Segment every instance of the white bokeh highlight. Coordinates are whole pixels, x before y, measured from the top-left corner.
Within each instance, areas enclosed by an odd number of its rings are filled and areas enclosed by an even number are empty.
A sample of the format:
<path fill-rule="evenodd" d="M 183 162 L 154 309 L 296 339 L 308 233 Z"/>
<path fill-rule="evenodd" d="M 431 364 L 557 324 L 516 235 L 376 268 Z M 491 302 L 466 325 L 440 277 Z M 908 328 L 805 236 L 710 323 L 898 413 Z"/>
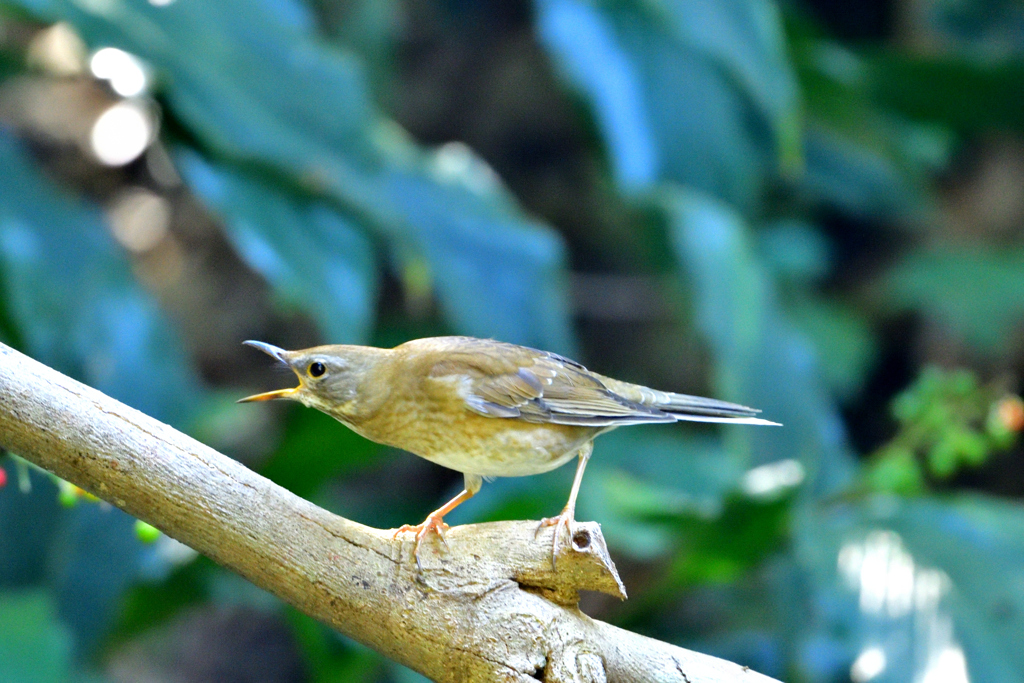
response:
<path fill-rule="evenodd" d="M 102 163 L 109 166 L 123 166 L 135 160 L 146 150 L 154 136 L 154 124 L 150 112 L 140 103 L 128 100 L 114 104 L 101 113 L 94 123 L 90 135 L 90 148 L 97 159 Z"/>

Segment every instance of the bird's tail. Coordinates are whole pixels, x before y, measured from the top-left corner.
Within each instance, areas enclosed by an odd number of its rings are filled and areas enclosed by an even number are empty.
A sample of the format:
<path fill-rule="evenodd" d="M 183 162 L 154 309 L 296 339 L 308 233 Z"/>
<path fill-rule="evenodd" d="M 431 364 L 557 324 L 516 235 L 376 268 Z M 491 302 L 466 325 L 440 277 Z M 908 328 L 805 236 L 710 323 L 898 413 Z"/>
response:
<path fill-rule="evenodd" d="M 756 416 L 762 411 L 741 405 L 715 399 L 655 390 L 642 386 L 602 377 L 601 380 L 609 390 L 635 403 L 669 414 L 677 420 L 686 421 L 779 426 L 779 424 Z"/>

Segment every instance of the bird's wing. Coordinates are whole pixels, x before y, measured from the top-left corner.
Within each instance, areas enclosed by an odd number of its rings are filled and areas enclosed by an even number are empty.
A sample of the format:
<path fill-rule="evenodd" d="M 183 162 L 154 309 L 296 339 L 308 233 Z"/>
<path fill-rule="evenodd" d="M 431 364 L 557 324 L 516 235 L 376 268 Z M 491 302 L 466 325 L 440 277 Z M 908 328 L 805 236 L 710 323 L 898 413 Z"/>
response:
<path fill-rule="evenodd" d="M 434 364 L 429 374 L 432 379 L 455 382 L 456 389 L 470 410 L 489 417 L 517 418 L 528 422 L 600 427 L 652 422 L 673 422 L 677 418 L 654 407 L 640 404 L 623 397 L 608 389 L 599 377 L 577 363 L 555 354 L 496 342 L 482 344 L 445 353 L 443 359 Z"/>
<path fill-rule="evenodd" d="M 592 373 L 579 363 L 553 353 L 500 342 L 463 337 L 448 337 L 415 341 L 433 357 L 428 375 L 430 379 L 444 381 L 449 392 L 453 385 L 469 409 L 485 416 L 520 419 L 528 422 L 603 427 L 656 422 L 690 421 L 772 425 L 777 424 L 756 416 L 760 411 L 741 405 L 709 398 L 659 391 Z"/>

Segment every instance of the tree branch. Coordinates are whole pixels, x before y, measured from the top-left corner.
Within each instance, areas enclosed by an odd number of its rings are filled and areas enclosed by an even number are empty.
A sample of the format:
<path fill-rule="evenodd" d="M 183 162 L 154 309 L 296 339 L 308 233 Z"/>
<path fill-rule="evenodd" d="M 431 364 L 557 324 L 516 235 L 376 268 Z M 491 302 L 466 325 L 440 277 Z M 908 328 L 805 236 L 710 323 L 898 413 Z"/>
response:
<path fill-rule="evenodd" d="M 229 458 L 155 420 L 0 344 L 0 445 L 156 527 L 335 629 L 438 681 L 650 681 L 768 683 L 772 680 L 735 664 L 649 639 L 589 618 L 576 609 L 577 589 L 598 590 L 625 597 L 597 524 L 577 524 L 573 531 L 573 543 L 558 557 L 558 572 L 552 571 L 550 529 L 534 540 L 535 522 L 509 522 L 455 527 L 448 533 L 448 550 L 428 539 L 422 547 L 423 573 L 416 571 L 410 533 L 393 540 L 392 532 L 369 528 L 330 513 L 288 492 Z"/>

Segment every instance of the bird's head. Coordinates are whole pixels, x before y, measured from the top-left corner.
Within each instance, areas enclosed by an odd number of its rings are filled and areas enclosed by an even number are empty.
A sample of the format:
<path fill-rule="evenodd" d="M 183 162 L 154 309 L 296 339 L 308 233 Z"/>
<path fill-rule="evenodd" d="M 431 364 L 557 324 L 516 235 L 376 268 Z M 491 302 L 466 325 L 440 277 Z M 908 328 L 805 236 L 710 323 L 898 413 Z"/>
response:
<path fill-rule="evenodd" d="M 291 369 L 298 377 L 299 385 L 295 387 L 270 391 L 242 398 L 238 402 L 262 401 L 285 398 L 298 401 L 307 406 L 318 409 L 344 422 L 349 422 L 357 413 L 360 401 L 360 388 L 367 373 L 371 371 L 382 350 L 369 347 L 342 345 L 322 346 L 290 351 L 260 341 L 245 341 L 244 344 L 263 351 Z"/>

